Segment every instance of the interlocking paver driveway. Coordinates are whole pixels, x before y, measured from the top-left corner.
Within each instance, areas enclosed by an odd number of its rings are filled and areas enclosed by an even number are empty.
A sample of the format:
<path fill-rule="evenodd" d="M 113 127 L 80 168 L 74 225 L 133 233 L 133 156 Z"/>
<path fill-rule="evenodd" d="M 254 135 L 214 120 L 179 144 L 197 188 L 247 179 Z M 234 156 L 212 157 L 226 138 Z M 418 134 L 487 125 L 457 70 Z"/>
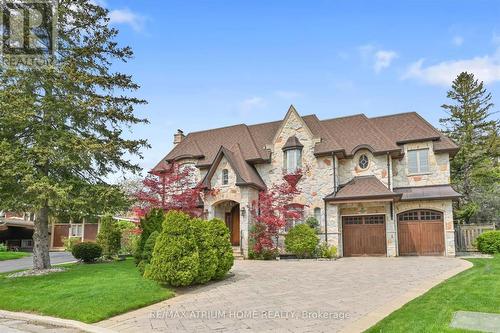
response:
<path fill-rule="evenodd" d="M 98 324 L 121 332 L 309 332 L 334 332 L 343 328 L 393 300 L 429 281 L 434 280 L 445 272 L 463 267 L 461 259 L 434 257 L 399 258 L 345 258 L 335 261 L 237 261 L 232 271 L 234 275 L 226 280 L 200 287 L 180 290 L 177 297 L 142 309 L 109 319 Z"/>

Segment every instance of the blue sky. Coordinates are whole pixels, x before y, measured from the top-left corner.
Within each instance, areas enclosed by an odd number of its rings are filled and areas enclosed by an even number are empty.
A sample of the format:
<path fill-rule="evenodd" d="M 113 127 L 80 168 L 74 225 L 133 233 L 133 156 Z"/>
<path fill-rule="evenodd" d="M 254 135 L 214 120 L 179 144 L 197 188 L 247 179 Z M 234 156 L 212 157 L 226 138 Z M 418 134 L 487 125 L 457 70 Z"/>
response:
<path fill-rule="evenodd" d="M 250 124 L 282 119 L 291 103 L 304 115 L 313 113 L 324 119 L 359 113 L 374 116 L 411 111 L 417 111 L 436 126 L 444 113 L 440 107 L 446 100 L 446 92 L 453 77 L 463 70 L 471 70 L 485 83 L 500 110 L 500 1 L 468 1 L 460 0 L 438 1 L 271 1 L 257 0 L 197 1 L 108 0 L 100 2 L 110 9 L 112 22 L 120 31 L 119 41 L 134 48 L 135 58 L 130 62 L 117 68 L 132 75 L 142 88 L 137 94 L 150 102 L 147 106 L 139 108 L 139 114 L 148 118 L 152 124 L 133 128 L 132 136 L 148 138 L 153 148 L 145 151 L 141 166 L 149 170 L 172 148 L 173 133 L 179 128 L 189 132 L 241 123 Z"/>

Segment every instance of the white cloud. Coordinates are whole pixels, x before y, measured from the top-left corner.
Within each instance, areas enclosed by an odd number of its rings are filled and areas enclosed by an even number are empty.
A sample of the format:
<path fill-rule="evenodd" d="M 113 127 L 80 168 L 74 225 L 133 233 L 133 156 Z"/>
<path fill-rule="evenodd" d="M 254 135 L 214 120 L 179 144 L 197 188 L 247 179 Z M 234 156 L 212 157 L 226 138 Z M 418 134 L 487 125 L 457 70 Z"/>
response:
<path fill-rule="evenodd" d="M 125 24 L 131 26 L 134 31 L 142 31 L 144 27 L 145 17 L 142 16 L 134 12 L 127 8 L 122 9 L 114 9 L 109 12 L 110 24 Z"/>
<path fill-rule="evenodd" d="M 393 61 L 395 59 L 399 56 L 396 52 L 388 50 L 380 50 L 375 53 L 375 60 L 374 69 L 376 73 L 379 73 L 381 70 L 389 67 Z"/>
<path fill-rule="evenodd" d="M 452 44 L 456 46 L 461 46 L 463 44 L 464 40 L 465 39 L 461 36 L 457 36 L 459 35 L 455 36 L 454 36 L 452 40 Z"/>
<path fill-rule="evenodd" d="M 378 47 L 372 44 L 367 44 L 359 47 L 358 49 L 360 54 L 364 61 L 368 61 L 373 64 L 373 70 L 377 73 L 381 72 L 382 70 L 387 68 L 391 66 L 392 62 L 399 56 L 395 51 L 391 50 L 385 50 Z"/>
<path fill-rule="evenodd" d="M 303 96 L 303 94 L 299 92 L 293 91 L 280 90 L 275 92 L 275 95 L 283 99 L 295 99 Z"/>
<path fill-rule="evenodd" d="M 244 111 L 248 111 L 264 107 L 266 104 L 265 100 L 261 97 L 256 96 L 243 100 L 240 104 L 240 109 Z"/>
<path fill-rule="evenodd" d="M 427 84 L 436 85 L 449 86 L 451 82 L 455 79 L 458 74 L 464 71 L 474 73 L 477 79 L 484 81 L 486 83 L 491 83 L 496 81 L 500 81 L 500 47 L 495 54 L 476 57 L 469 59 L 446 61 L 425 67 L 423 58 L 411 64 L 402 78 L 405 79 L 417 79 Z"/>

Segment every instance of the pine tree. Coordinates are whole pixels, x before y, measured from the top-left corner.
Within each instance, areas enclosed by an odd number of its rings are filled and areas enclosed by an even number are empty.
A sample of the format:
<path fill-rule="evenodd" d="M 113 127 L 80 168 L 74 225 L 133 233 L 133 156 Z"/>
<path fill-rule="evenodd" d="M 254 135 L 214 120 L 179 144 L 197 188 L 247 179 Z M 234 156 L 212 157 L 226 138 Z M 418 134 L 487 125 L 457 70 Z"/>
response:
<path fill-rule="evenodd" d="M 451 162 L 451 172 L 452 184 L 463 196 L 460 200 L 456 210 L 457 217 L 467 222 L 480 215 L 485 219 L 484 204 L 491 206 L 495 202 L 485 202 L 492 192 L 498 191 L 499 175 L 498 163 L 499 155 L 498 135 L 499 121 L 493 118 L 493 109 L 492 96 L 484 87 L 483 82 L 479 82 L 472 73 L 463 72 L 453 81 L 451 90 L 446 95 L 455 103 L 442 105 L 448 114 L 447 118 L 440 119 L 441 124 L 445 127 L 445 133 L 459 145 L 460 149 Z M 486 218 L 494 219 L 494 216 L 486 216 Z"/>
<path fill-rule="evenodd" d="M 146 102 L 129 94 L 139 88 L 129 75 L 117 72 L 112 67 L 115 62 L 126 62 L 134 55 L 129 47 L 120 47 L 115 41 L 118 31 L 109 27 L 108 10 L 89 0 L 56 0 L 58 6 L 57 43 L 58 49 L 52 65 L 36 67 L 0 67 L 0 208 L 24 211 L 36 211 L 34 237 L 34 269 L 50 268 L 48 228 L 48 219 L 57 209 L 75 205 L 82 209 L 90 202 L 110 190 L 105 181 L 107 175 L 120 171 L 139 172 L 139 167 L 130 161 L 130 156 L 140 155 L 140 149 L 148 144 L 143 140 L 124 139 L 123 132 L 130 125 L 147 122 L 134 116 L 134 107 Z M 24 2 L 16 2 L 20 7 Z M 46 35 L 51 36 L 50 29 Z"/>

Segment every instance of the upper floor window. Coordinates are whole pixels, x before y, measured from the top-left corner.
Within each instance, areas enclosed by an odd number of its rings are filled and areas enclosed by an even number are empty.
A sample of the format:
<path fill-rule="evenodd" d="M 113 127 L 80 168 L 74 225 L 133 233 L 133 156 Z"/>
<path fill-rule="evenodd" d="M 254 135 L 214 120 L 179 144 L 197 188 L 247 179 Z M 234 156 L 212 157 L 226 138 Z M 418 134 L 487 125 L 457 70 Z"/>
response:
<path fill-rule="evenodd" d="M 297 149 L 292 149 L 284 151 L 284 169 L 285 169 L 287 173 L 293 173 L 300 169 L 302 165 L 302 151 L 303 150 L 295 148 Z"/>
<path fill-rule="evenodd" d="M 429 172 L 429 149 L 424 149 L 408 150 L 408 173 L 412 174 L 421 173 L 425 173 Z"/>
<path fill-rule="evenodd" d="M 229 174 L 227 169 L 223 169 L 222 172 L 222 184 L 224 185 L 228 185 L 229 183 Z"/>
<path fill-rule="evenodd" d="M 363 154 L 359 157 L 359 159 L 358 164 L 361 169 L 367 169 L 369 165 L 369 159 L 367 155 Z"/>

